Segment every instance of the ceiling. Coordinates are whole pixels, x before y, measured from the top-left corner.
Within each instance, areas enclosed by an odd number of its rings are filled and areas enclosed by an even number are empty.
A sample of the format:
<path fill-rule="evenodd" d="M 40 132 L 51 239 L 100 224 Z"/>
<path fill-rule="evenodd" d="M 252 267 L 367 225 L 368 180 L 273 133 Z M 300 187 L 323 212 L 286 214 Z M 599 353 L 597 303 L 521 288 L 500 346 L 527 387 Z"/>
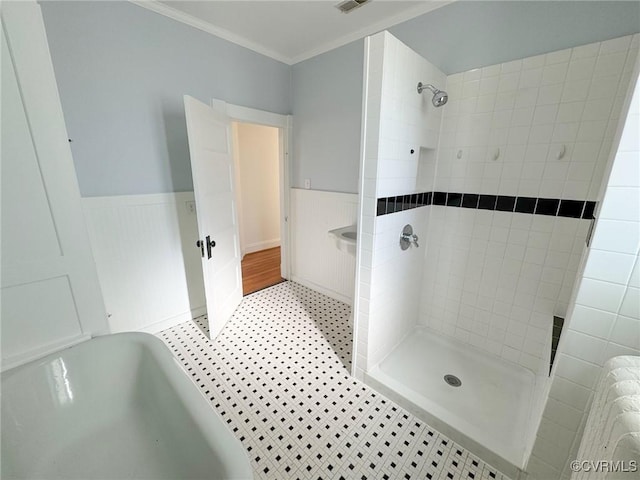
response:
<path fill-rule="evenodd" d="M 274 1 L 270 0 L 254 1 L 177 1 L 139 0 L 134 3 L 193 26 L 277 60 L 291 65 L 423 14 L 453 1 L 424 0 L 420 1 L 386 0 L 374 0 L 346 14 L 341 13 L 335 6 L 342 0 L 300 1 Z"/>

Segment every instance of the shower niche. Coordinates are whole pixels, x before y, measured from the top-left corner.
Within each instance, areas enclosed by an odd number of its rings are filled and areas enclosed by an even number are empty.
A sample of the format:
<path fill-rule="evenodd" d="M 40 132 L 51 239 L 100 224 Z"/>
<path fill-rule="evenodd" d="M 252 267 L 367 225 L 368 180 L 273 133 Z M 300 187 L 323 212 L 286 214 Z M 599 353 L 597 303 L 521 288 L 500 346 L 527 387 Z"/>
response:
<path fill-rule="evenodd" d="M 436 159 L 437 149 L 434 147 L 431 148 L 427 147 L 419 147 L 419 153 L 416 180 L 416 188 L 417 192 L 429 192 L 434 190 L 436 171 Z"/>

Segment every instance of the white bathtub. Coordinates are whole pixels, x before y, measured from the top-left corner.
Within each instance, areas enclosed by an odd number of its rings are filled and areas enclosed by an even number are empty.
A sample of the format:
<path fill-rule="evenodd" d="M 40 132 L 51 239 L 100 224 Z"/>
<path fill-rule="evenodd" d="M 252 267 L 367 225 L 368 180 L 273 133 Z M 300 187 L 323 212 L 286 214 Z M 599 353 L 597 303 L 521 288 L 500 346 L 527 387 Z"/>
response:
<path fill-rule="evenodd" d="M 231 433 L 163 343 L 152 335 L 140 333 L 123 333 L 93 339 L 2 374 L 1 441 L 1 475 L 3 479 L 22 478 L 59 479 L 252 479 L 252 469 L 242 445 Z"/>

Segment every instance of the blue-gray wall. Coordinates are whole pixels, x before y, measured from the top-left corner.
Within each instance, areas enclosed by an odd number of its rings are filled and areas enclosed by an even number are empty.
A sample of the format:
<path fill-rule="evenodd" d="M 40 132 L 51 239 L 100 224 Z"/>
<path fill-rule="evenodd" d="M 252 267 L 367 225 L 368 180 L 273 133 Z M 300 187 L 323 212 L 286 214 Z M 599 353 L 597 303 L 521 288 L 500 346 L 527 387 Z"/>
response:
<path fill-rule="evenodd" d="M 233 103 L 294 116 L 292 186 L 302 188 L 307 177 L 313 189 L 357 192 L 361 123 L 363 44 L 362 39 L 290 67 L 127 2 L 91 2 L 41 2 L 44 18 L 82 194 L 88 196 L 151 193 L 192 190 L 182 96 L 186 93 L 207 102 L 213 97 Z M 557 2 L 500 1 L 456 2 L 389 29 L 393 34 L 448 74 L 542 53 L 640 32 L 640 1 Z"/>
<path fill-rule="evenodd" d="M 208 103 L 213 98 L 220 98 L 232 103 L 284 114 L 290 113 L 291 67 L 128 2 L 41 2 L 42 9 L 59 90 L 82 196 L 93 196 L 174 192 L 193 190 L 182 95 L 188 94 Z"/>
<path fill-rule="evenodd" d="M 292 186 L 302 188 L 306 179 L 311 179 L 311 189 L 357 193 L 359 166 L 361 126 L 363 64 L 364 40 L 359 40 L 293 66 L 293 112 L 294 118 Z"/>
<path fill-rule="evenodd" d="M 458 1 L 388 29 L 391 33 L 439 68 L 446 74 L 450 74 L 549 52 L 636 33 L 640 30 L 640 1 L 586 1 Z"/>

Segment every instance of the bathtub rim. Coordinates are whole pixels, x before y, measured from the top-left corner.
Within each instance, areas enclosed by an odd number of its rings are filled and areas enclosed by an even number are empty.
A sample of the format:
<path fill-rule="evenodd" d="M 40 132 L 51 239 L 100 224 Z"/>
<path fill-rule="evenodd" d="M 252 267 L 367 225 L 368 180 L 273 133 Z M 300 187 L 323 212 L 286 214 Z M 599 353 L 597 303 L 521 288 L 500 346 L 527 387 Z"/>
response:
<path fill-rule="evenodd" d="M 31 372 L 37 372 L 58 359 L 68 358 L 69 352 L 80 353 L 85 350 L 84 355 L 91 355 L 90 349 L 95 347 L 96 343 L 103 344 L 114 343 L 121 344 L 123 341 L 130 344 L 135 348 L 145 348 L 149 356 L 153 358 L 160 373 L 165 375 L 168 382 L 181 402 L 187 414 L 193 418 L 200 433 L 211 451 L 216 453 L 221 460 L 221 464 L 230 478 L 253 479 L 253 471 L 248 454 L 242 445 L 201 391 L 198 386 L 163 341 L 151 334 L 142 332 L 124 332 L 98 336 L 91 339 L 62 349 L 0 373 L 0 381 L 3 394 L 7 388 L 11 388 L 13 383 L 18 382 L 23 378 L 28 379 Z"/>

